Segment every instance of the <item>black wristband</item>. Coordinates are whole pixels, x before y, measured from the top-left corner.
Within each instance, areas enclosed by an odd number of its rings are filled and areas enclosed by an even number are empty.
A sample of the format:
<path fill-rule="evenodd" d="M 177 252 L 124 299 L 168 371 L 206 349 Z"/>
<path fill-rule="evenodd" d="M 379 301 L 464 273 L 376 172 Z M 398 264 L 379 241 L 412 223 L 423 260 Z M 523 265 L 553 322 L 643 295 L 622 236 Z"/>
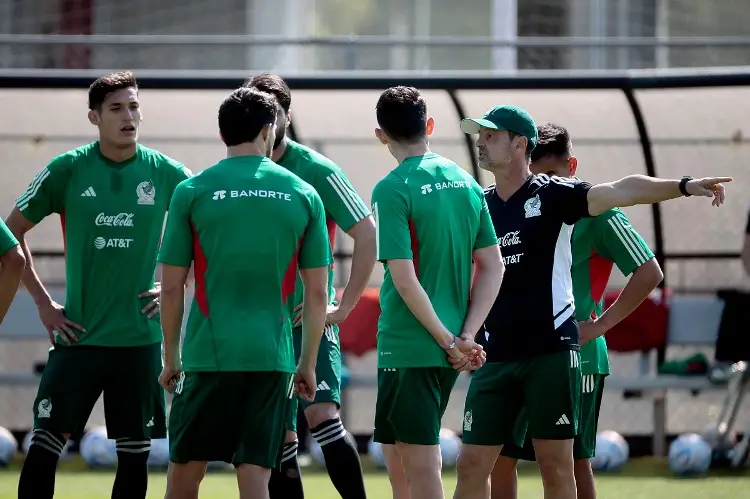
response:
<path fill-rule="evenodd" d="M 679 184 L 679 190 L 682 194 L 682 195 L 686 197 L 690 197 L 692 195 L 687 192 L 686 188 L 686 184 L 695 178 L 688 176 L 684 176 L 681 180 Z"/>

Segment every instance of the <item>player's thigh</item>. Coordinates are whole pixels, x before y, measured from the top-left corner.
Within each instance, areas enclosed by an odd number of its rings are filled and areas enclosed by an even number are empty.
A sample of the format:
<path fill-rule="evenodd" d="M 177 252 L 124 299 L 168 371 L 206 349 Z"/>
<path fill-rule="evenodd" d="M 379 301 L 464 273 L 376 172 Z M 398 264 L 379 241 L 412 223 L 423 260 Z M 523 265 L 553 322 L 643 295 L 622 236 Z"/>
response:
<path fill-rule="evenodd" d="M 513 438 L 503 446 L 500 455 L 518 460 L 532 461 L 536 461 L 535 453 L 532 440 L 531 438 L 525 438 L 528 426 L 528 421 L 527 412 L 524 408 L 519 415 L 514 426 L 514 431 Z M 522 446 L 519 442 L 523 442 Z"/>
<path fill-rule="evenodd" d="M 182 373 L 174 390 L 169 414 L 168 435 L 171 461 L 177 463 L 186 463 L 192 461 L 230 461 L 240 441 L 238 426 L 241 422 L 240 402 L 243 388 L 241 373 L 202 372 Z"/>
<path fill-rule="evenodd" d="M 472 445 L 500 446 L 514 440 L 516 421 L 523 407 L 523 395 L 519 383 L 519 375 L 523 368 L 524 362 L 498 362 L 496 363 L 487 363 L 473 374 L 466 398 L 464 413 L 462 438 L 464 443 Z"/>
<path fill-rule="evenodd" d="M 102 357 L 103 349 L 95 347 L 66 347 L 56 346 L 50 349 L 48 359 L 42 375 L 33 407 L 34 427 L 56 433 L 69 434 L 76 439 L 82 435 L 91 412 L 105 385 L 105 375 L 108 364 Z"/>
<path fill-rule="evenodd" d="M 439 443 L 439 434 L 443 415 L 458 374 L 453 368 L 426 367 L 424 368 L 390 368 L 378 370 L 378 392 L 376 406 L 374 440 L 388 445 L 397 442 L 418 445 L 435 445 Z"/>
<path fill-rule="evenodd" d="M 157 343 L 152 345 L 124 348 L 120 347 L 111 349 L 112 365 L 117 367 L 111 371 L 108 384 L 104 389 L 104 409 L 109 438 L 165 438 L 166 431 L 165 392 L 157 381 L 162 368 L 161 345 Z"/>
<path fill-rule="evenodd" d="M 581 380 L 579 351 L 561 351 L 533 358 L 529 363 L 523 386 L 526 407 L 528 412 L 529 424 L 526 438 L 538 439 L 573 439 L 577 433 L 580 404 L 580 392 Z"/>
<path fill-rule="evenodd" d="M 598 420 L 604 388 L 605 375 L 594 374 L 592 375 L 582 375 L 579 421 L 578 435 L 574 439 L 574 459 L 589 459 L 595 456 L 596 438 L 598 426 Z"/>
<path fill-rule="evenodd" d="M 293 374 L 275 371 L 244 373 L 245 382 L 241 400 L 236 409 L 241 415 L 238 429 L 239 440 L 233 460 L 233 464 L 249 464 L 271 469 L 278 465 L 282 446 L 284 442 L 286 416 L 289 406 L 289 400 L 293 398 Z"/>
<path fill-rule="evenodd" d="M 341 372 L 341 368 L 342 364 L 339 340 L 339 329 L 337 325 L 327 325 L 322 336 L 318 352 L 316 368 L 316 377 L 317 387 L 314 402 L 310 402 L 300 399 L 300 404 L 303 410 L 311 405 L 321 403 L 333 403 L 340 408 Z"/>

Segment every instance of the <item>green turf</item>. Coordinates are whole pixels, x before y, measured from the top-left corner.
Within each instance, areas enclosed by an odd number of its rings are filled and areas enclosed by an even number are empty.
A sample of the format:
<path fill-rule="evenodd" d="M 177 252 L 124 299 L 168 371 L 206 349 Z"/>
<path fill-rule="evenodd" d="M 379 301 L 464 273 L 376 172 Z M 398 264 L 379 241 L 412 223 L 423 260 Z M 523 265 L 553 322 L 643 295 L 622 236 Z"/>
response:
<path fill-rule="evenodd" d="M 598 474 L 597 479 L 599 497 L 606 499 L 737 499 L 746 497 L 750 486 L 750 473 L 734 474 L 712 474 L 708 477 L 696 479 L 680 479 L 671 477 L 662 462 L 650 460 L 636 460 L 621 472 L 614 474 Z M 99 499 L 110 495 L 113 472 L 82 471 L 79 463 L 63 463 L 57 478 L 56 499 Z M 235 481 L 231 472 L 210 472 L 201 485 L 201 498 L 213 499 L 238 497 Z M 338 497 L 326 474 L 318 470 L 307 469 L 303 472 L 306 499 L 330 499 Z M 543 495 L 538 473 L 534 466 L 524 466 L 520 472 L 519 495 L 521 499 L 539 498 Z M 368 469 L 367 476 L 368 499 L 383 499 L 391 497 L 387 477 L 381 472 Z M 18 476 L 18 469 L 16 465 L 11 469 L 0 471 L 0 499 L 15 499 Z M 163 498 L 165 483 L 165 473 L 151 472 L 148 498 Z M 447 472 L 444 478 L 446 497 L 451 497 L 455 484 L 454 473 Z"/>

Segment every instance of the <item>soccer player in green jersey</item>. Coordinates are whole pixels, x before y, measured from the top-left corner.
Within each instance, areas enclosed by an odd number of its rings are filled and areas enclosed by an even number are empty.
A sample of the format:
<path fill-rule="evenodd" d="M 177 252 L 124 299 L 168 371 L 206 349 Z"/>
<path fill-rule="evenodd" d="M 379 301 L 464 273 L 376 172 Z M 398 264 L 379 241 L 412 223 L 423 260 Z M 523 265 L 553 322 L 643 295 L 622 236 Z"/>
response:
<path fill-rule="evenodd" d="M 0 325 L 8 311 L 17 291 L 25 266 L 25 258 L 17 240 L 10 231 L 2 220 L 0 220 Z"/>
<path fill-rule="evenodd" d="M 328 269 L 331 259 L 322 200 L 311 186 L 269 159 L 274 141 L 278 105 L 274 96 L 249 88 L 240 88 L 224 101 L 219 110 L 219 131 L 227 149 L 227 158 L 177 186 L 171 205 L 158 261 L 163 264 L 162 313 L 165 359 L 160 382 L 174 394 L 169 419 L 170 457 L 166 499 L 195 499 L 208 461 L 230 461 L 236 467 L 241 498 L 267 498 L 270 469 L 276 466 L 280 457 L 289 402 L 296 388 L 300 396 L 312 401 L 316 390 L 316 359 L 328 303 Z M 294 294 L 298 267 L 305 287 L 300 362 L 295 370 L 289 301 Z M 185 285 L 191 264 L 194 268 L 196 287 L 180 359 L 180 331 L 182 323 Z"/>
<path fill-rule="evenodd" d="M 375 264 L 375 225 L 368 208 L 354 189 L 340 167 L 325 156 L 288 138 L 285 132 L 291 121 L 291 92 L 284 80 L 278 75 L 265 73 L 248 79 L 245 84 L 276 96 L 280 108 L 272 159 L 279 164 L 313 186 L 323 201 L 330 244 L 333 250 L 337 226 L 354 240 L 350 276 L 342 295 L 340 303 L 336 304 L 332 265 L 329 274 L 329 310 L 319 352 L 316 376 L 318 387 L 314 402 L 293 400 L 283 452 L 281 467 L 273 470 L 270 485 L 271 499 L 297 499 L 304 496 L 297 456 L 297 441 L 296 426 L 298 405 L 302 405 L 312 435 L 320 445 L 331 481 L 343 499 L 365 499 L 364 480 L 356 444 L 348 435 L 340 418 L 341 360 L 338 325 L 349 315 L 366 287 Z M 289 305 L 293 307 L 295 353 L 299 357 L 301 332 L 299 327 L 303 302 L 303 286 L 298 277 L 296 291 Z"/>
<path fill-rule="evenodd" d="M 595 217 L 581 219 L 575 225 L 572 238 L 572 279 L 576 320 L 580 322 L 581 364 L 582 376 L 578 434 L 574 440 L 573 448 L 576 485 L 578 499 L 596 499 L 595 486 L 590 460 L 594 455 L 599 411 L 602 399 L 605 377 L 610 374 L 606 342 L 603 334 L 629 315 L 656 287 L 663 277 L 662 271 L 651 250 L 641 236 L 637 233 L 621 210 L 614 208 Z M 565 128 L 551 124 L 544 124 L 538 128 L 539 141 L 531 156 L 531 169 L 532 173 L 569 178 L 575 177 L 578 164 L 577 158 L 573 154 L 569 133 Z M 523 448 L 511 442 L 504 446 L 492 472 L 491 499 L 515 499 L 517 492 L 516 464 L 519 459 L 536 461 L 531 439 L 526 439 Z M 607 310 L 603 312 L 603 296 L 613 265 L 630 278 L 619 297 Z M 597 319 L 595 323 L 590 323 L 590 319 Z"/>
<path fill-rule="evenodd" d="M 471 175 L 452 161 L 430 151 L 428 140 L 435 126 L 420 92 L 412 87 L 392 87 L 382 92 L 376 107 L 378 127 L 374 133 L 400 164 L 375 186 L 372 196 L 372 207 L 377 229 L 377 259 L 384 263 L 385 273 L 380 292 L 381 315 L 378 324 L 378 387 L 373 440 L 382 444 L 390 471 L 403 466 L 412 499 L 439 499 L 443 497 L 439 435 L 442 418 L 459 371 L 479 367 L 483 361 L 481 348 L 471 340 L 460 338 L 462 333 L 479 329 L 497 295 L 503 275 L 503 263 L 482 190 Z"/>
<path fill-rule="evenodd" d="M 5 222 L 19 240 L 28 264 L 22 281 L 38 307 L 41 320 L 48 331 L 52 344 L 34 405 L 34 432 L 19 483 L 19 498 L 45 499 L 53 497 L 56 463 L 68 437 L 80 437 L 94 405 L 103 392 L 108 437 L 116 440 L 118 463 L 112 498 L 144 498 L 147 490 L 147 462 L 151 438 L 163 438 L 166 434 L 164 393 L 156 380 L 161 369 L 161 341 L 158 314 L 158 287 L 154 284 L 155 263 L 166 212 L 175 186 L 191 174 L 183 165 L 159 152 L 136 144 L 141 117 L 136 78 L 128 72 L 108 75 L 96 80 L 89 88 L 89 120 L 99 131 L 99 140 L 57 156 L 35 176 Z M 25 236 L 35 225 L 53 213 L 61 215 L 66 265 L 66 302 L 64 306 L 54 302 L 36 274 Z"/>

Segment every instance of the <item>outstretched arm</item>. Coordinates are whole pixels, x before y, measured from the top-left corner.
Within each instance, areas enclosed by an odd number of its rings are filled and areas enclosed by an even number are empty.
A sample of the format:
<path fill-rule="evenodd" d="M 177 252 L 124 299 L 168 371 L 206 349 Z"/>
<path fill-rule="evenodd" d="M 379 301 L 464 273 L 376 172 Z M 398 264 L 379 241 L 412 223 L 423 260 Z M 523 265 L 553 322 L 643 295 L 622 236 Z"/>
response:
<path fill-rule="evenodd" d="M 594 185 L 589 189 L 587 198 L 589 215 L 595 216 L 617 207 L 624 207 L 642 204 L 652 204 L 680 197 L 684 195 L 679 188 L 681 180 L 669 180 L 656 178 L 643 175 L 630 175 L 617 181 Z M 685 189 L 688 195 L 709 197 L 713 198 L 712 204 L 717 207 L 725 201 L 725 188 L 724 184 L 732 181 L 731 177 L 692 179 L 685 184 Z"/>

